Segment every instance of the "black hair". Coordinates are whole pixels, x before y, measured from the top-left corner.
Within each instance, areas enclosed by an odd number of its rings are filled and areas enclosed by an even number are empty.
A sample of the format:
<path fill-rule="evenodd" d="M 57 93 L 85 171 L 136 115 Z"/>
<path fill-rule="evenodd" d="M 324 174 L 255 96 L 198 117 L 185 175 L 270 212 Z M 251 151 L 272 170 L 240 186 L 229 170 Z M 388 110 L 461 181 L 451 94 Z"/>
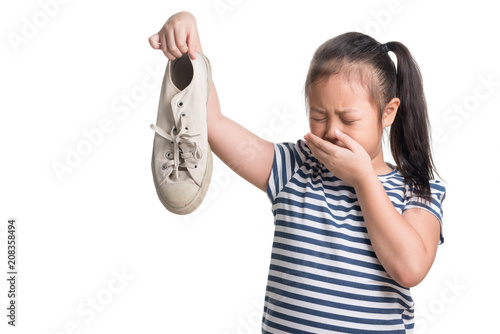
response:
<path fill-rule="evenodd" d="M 400 99 L 400 104 L 395 118 L 390 128 L 389 139 L 392 154 L 398 169 L 414 194 L 429 202 L 431 193 L 429 181 L 434 178 L 434 173 L 438 174 L 433 162 L 430 144 L 430 128 L 427 110 L 427 105 L 424 94 L 421 74 L 418 66 L 408 49 L 400 42 L 390 42 L 382 44 L 371 37 L 357 32 L 349 32 L 328 40 L 319 47 L 314 54 L 305 83 L 305 94 L 306 102 L 312 85 L 322 80 L 328 79 L 331 75 L 342 73 L 351 81 L 362 85 L 367 91 L 372 102 L 379 111 L 379 121 L 381 121 L 385 107 L 394 96 Z M 397 61 L 397 68 L 387 52 L 391 51 L 395 54 Z"/>

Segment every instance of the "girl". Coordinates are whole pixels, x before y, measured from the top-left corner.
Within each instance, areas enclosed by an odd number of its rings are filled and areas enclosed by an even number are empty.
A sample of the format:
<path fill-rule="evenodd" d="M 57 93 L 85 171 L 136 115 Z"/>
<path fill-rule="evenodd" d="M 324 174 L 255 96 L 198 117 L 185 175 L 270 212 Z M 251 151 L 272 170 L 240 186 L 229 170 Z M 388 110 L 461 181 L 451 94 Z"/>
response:
<path fill-rule="evenodd" d="M 420 72 L 408 49 L 399 42 L 380 43 L 362 33 L 346 33 L 325 42 L 314 54 L 305 83 L 305 97 L 311 132 L 295 143 L 274 144 L 263 140 L 221 114 L 217 92 L 213 83 L 208 102 L 208 140 L 213 152 L 247 181 L 266 192 L 272 203 L 275 231 L 266 294 L 262 333 L 412 333 L 414 325 L 414 307 L 409 288 L 421 282 L 431 268 L 439 245 L 443 240 L 441 232 L 442 216 L 441 204 L 445 196 L 445 189 L 439 181 L 433 180 L 435 170 L 431 156 L 427 113 Z M 162 50 L 171 61 L 187 52 L 195 59 L 195 51 L 202 52 L 195 19 L 190 13 L 182 12 L 171 17 L 158 33 L 150 37 L 151 47 Z M 397 167 L 383 161 L 382 139 L 383 129 L 390 126 L 391 149 Z M 397 69 L 389 56 L 389 50 L 397 56 Z"/>

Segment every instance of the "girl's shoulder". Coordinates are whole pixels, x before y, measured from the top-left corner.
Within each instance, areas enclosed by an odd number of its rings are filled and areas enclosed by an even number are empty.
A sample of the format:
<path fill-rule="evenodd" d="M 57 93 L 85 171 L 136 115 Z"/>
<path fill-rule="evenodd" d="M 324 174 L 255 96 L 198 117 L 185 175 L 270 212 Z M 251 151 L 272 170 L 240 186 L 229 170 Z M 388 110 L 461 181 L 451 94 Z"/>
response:
<path fill-rule="evenodd" d="M 275 156 L 280 154 L 288 156 L 295 158 L 299 162 L 304 162 L 312 157 L 312 153 L 304 140 L 301 139 L 296 142 L 290 142 L 274 143 L 275 149 Z"/>
<path fill-rule="evenodd" d="M 288 171 L 296 171 L 304 165 L 308 166 L 308 168 L 317 168 L 321 164 L 314 156 L 304 140 L 299 140 L 296 142 L 290 142 L 274 143 L 274 153 L 273 172 L 280 173 L 285 169 Z"/>
<path fill-rule="evenodd" d="M 408 200 L 412 198 L 416 201 L 420 199 L 414 196 L 413 190 L 411 186 L 405 181 L 403 175 L 398 171 L 397 167 L 391 164 L 387 164 L 394 170 L 386 175 L 379 176 L 379 179 L 386 189 L 391 189 L 402 188 Z M 429 180 L 431 192 L 431 196 L 433 197 L 439 198 L 440 201 L 444 200 L 446 193 L 446 187 L 442 180 L 435 179 Z"/>
<path fill-rule="evenodd" d="M 308 170 L 316 168 L 319 162 L 314 156 L 304 140 L 299 140 L 296 142 L 290 142 L 274 143 L 274 159 L 267 190 L 268 197 L 272 200 L 276 197 L 287 183 L 295 176 L 299 169 L 303 167 Z"/>

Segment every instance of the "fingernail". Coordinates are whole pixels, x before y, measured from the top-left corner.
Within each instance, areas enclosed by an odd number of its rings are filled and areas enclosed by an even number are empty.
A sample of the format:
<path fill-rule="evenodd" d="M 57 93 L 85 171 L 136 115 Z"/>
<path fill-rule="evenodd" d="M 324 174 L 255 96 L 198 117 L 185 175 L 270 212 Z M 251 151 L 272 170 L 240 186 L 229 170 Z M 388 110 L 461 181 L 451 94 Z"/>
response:
<path fill-rule="evenodd" d="M 335 133 L 337 136 L 341 136 L 342 134 L 343 133 L 339 130 L 337 129 L 336 128 Z"/>

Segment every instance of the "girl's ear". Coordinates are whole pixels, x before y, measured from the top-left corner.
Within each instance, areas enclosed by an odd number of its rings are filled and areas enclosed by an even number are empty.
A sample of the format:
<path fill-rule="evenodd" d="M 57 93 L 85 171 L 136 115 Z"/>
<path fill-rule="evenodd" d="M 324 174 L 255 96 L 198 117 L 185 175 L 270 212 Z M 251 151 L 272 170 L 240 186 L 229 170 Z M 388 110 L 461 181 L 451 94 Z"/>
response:
<path fill-rule="evenodd" d="M 386 127 L 391 126 L 397 113 L 400 102 L 399 98 L 394 97 L 396 98 L 391 99 L 387 105 L 386 106 L 384 111 L 383 112 L 383 116 L 382 121 L 383 127 Z"/>

